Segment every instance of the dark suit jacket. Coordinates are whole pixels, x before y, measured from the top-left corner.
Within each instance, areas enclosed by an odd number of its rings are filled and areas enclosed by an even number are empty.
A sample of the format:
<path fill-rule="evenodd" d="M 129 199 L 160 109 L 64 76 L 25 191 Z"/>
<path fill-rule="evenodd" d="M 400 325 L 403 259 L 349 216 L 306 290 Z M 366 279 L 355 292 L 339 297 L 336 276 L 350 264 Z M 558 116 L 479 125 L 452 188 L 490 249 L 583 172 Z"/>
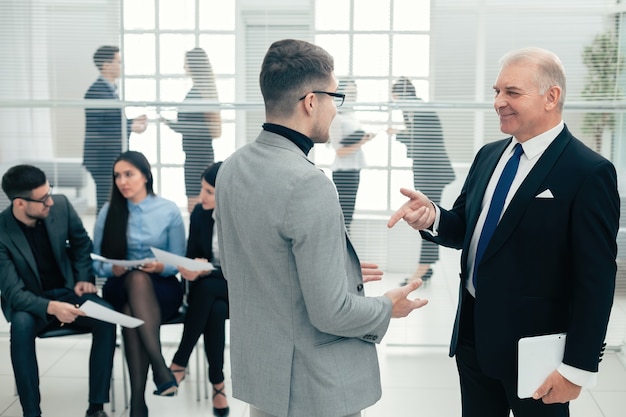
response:
<path fill-rule="evenodd" d="M 0 290 L 3 313 L 10 323 L 12 311 L 27 311 L 40 318 L 46 319 L 46 311 L 49 300 L 44 297 L 35 259 L 28 242 L 12 213 L 11 205 L 0 214 Z M 49 216 L 44 221 L 50 240 L 52 250 L 65 282 L 65 287 L 72 290 L 78 281 L 94 282 L 90 256 L 92 249 L 92 243 L 79 217 L 65 196 L 61 195 L 53 195 L 54 204 L 51 208 Z"/>
<path fill-rule="evenodd" d="M 396 135 L 396 139 L 406 146 L 407 158 L 412 159 L 419 172 L 416 174 L 420 177 L 419 184 L 436 182 L 441 188 L 455 180 L 455 174 L 445 147 L 442 126 L 437 113 L 430 111 L 404 111 L 403 116 L 405 128 Z"/>
<path fill-rule="evenodd" d="M 190 217 L 189 235 L 187 245 L 186 257 L 192 258 L 204 258 L 213 263 L 214 256 L 212 244 L 213 242 L 213 232 L 214 228 L 213 209 L 207 210 L 203 210 L 201 202 L 194 207 Z M 215 269 L 210 274 L 205 277 L 201 277 L 198 279 L 207 278 L 217 278 L 224 279 L 221 269 Z"/>
<path fill-rule="evenodd" d="M 182 135 L 182 143 L 183 151 L 187 153 L 192 152 L 197 152 L 205 155 L 209 155 L 211 162 L 213 159 L 213 153 L 212 138 L 210 133 L 209 124 L 206 120 L 206 113 L 195 111 L 179 111 L 177 115 L 177 120 L 168 122 L 169 127 Z M 185 98 L 185 102 L 202 100 L 204 99 L 200 91 L 194 86 L 187 94 Z"/>
<path fill-rule="evenodd" d="M 212 244 L 214 224 L 213 214 L 214 209 L 204 210 L 201 204 L 197 204 L 192 212 L 190 216 L 190 221 L 189 236 L 187 246 L 186 257 L 193 258 L 205 258 L 211 263 L 213 259 Z"/>
<path fill-rule="evenodd" d="M 577 140 L 565 127 L 540 158 L 512 199 L 499 224 L 478 267 L 477 296 L 475 305 L 476 351 L 481 368 L 487 375 L 498 377 L 516 375 L 517 340 L 524 336 L 568 332 L 563 363 L 577 368 L 597 372 L 599 355 L 605 336 L 615 288 L 619 202 L 616 173 L 612 164 Z M 461 260 L 461 291 L 450 351 L 451 356 L 455 354 L 463 297 L 471 295 L 463 290 L 468 274 L 467 259 L 470 240 L 480 213 L 484 193 L 495 166 L 511 138 L 485 145 L 476 156 L 460 195 L 449 212 L 442 209 L 438 237 L 433 238 L 425 232 L 421 235 L 445 246 L 463 249 Z M 535 196 L 549 189 L 555 198 L 542 199 Z"/>
<path fill-rule="evenodd" d="M 83 153 L 83 164 L 91 173 L 102 169 L 107 170 L 99 172 L 108 172 L 112 170 L 113 162 L 122 151 L 123 140 L 127 140 L 131 132 L 132 120 L 126 120 L 126 129 L 123 133 L 123 110 L 119 108 L 85 108 L 85 139 Z M 91 86 L 85 94 L 85 99 L 111 100 L 118 100 L 116 94 L 101 76 Z"/>

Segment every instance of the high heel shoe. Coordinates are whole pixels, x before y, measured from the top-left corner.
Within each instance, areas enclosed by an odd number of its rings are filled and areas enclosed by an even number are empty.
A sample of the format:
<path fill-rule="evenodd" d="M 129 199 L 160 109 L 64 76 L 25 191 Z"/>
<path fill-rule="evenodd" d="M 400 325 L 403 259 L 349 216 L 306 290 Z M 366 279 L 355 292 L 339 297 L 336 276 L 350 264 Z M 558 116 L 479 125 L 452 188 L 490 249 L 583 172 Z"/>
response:
<path fill-rule="evenodd" d="M 219 408 L 213 407 L 213 412 L 214 416 L 219 417 L 225 417 L 229 415 L 229 408 L 228 406 L 224 408 Z M 213 397 L 211 398 L 215 399 L 216 396 L 221 395 L 225 397 L 226 399 L 226 395 L 224 392 L 225 386 L 223 386 L 219 389 L 215 388 L 215 385 L 213 385 Z"/>
<path fill-rule="evenodd" d="M 172 369 L 170 366 L 170 371 L 175 375 L 176 379 L 178 385 L 181 386 L 180 385 L 185 378 L 186 376 L 186 368 Z M 182 378 L 178 379 L 176 376 L 178 374 L 182 374 Z"/>
<path fill-rule="evenodd" d="M 171 397 L 176 395 L 178 388 L 178 384 L 171 370 L 170 371 L 171 379 L 168 381 L 160 385 L 157 385 L 157 389 L 153 393 L 154 395 L 159 396 L 166 396 Z"/>

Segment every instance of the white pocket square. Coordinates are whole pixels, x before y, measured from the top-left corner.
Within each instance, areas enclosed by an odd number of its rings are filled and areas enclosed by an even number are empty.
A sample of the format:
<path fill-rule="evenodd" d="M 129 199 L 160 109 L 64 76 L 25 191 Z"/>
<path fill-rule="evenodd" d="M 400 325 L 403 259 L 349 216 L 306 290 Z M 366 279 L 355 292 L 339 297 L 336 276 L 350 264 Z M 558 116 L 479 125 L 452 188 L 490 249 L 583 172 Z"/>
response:
<path fill-rule="evenodd" d="M 553 199 L 554 197 L 552 193 L 549 189 L 547 189 L 537 195 L 536 196 L 535 198 L 542 199 Z"/>

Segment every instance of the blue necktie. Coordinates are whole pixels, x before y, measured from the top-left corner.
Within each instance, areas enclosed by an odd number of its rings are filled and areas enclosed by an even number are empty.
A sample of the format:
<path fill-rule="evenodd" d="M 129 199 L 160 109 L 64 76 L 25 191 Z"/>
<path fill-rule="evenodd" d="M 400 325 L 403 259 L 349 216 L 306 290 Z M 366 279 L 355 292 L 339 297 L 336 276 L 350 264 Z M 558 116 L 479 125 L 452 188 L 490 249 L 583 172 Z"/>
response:
<path fill-rule="evenodd" d="M 507 162 L 497 183 L 481 233 L 476 250 L 473 272 L 473 280 L 474 288 L 476 288 L 478 266 L 482 258 L 500 219 L 506 198 L 518 169 L 520 158 L 523 153 L 523 147 L 519 143 L 514 146 L 514 153 Z"/>

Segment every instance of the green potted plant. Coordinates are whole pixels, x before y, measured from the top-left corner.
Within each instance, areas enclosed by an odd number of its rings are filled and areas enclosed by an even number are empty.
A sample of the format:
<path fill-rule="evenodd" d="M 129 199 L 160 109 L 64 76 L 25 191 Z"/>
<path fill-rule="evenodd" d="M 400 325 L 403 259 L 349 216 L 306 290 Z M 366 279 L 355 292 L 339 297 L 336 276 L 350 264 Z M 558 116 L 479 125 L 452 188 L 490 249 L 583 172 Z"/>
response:
<path fill-rule="evenodd" d="M 617 83 L 617 77 L 622 68 L 623 63 L 619 56 L 618 43 L 613 31 L 607 31 L 596 36 L 591 45 L 584 47 L 582 55 L 583 63 L 588 67 L 587 82 L 582 92 L 583 99 L 591 101 L 606 101 L 617 100 L 622 96 Z M 615 125 L 615 114 L 608 112 L 593 112 L 585 114 L 582 127 L 582 132 L 591 135 L 593 147 L 599 153 L 602 149 L 602 142 L 605 131 L 613 132 Z"/>

